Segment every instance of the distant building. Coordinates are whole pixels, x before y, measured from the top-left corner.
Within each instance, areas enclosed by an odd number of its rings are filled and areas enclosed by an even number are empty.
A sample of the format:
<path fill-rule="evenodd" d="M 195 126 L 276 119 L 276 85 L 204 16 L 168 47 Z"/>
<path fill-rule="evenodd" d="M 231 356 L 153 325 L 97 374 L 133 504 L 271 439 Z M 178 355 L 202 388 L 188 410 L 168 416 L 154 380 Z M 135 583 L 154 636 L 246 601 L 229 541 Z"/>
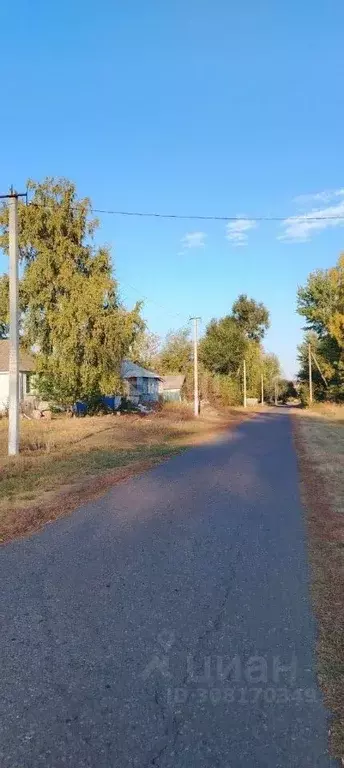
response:
<path fill-rule="evenodd" d="M 160 393 L 165 401 L 173 401 L 180 402 L 182 398 L 181 393 L 182 387 L 184 383 L 185 379 L 184 375 L 179 374 L 177 375 L 170 375 L 162 376 L 159 387 Z"/>
<path fill-rule="evenodd" d="M 0 340 L 0 411 L 6 411 L 8 407 L 9 395 L 9 340 Z M 19 390 L 20 402 L 23 402 L 30 393 L 30 377 L 35 369 L 33 356 L 21 349 L 20 351 L 19 370 Z"/>
<path fill-rule="evenodd" d="M 161 379 L 158 374 L 148 370 L 134 363 L 128 359 L 124 359 L 121 365 L 121 377 L 125 383 L 126 387 L 126 396 L 134 403 L 143 402 L 141 403 L 157 402 L 159 398 L 159 386 Z"/>

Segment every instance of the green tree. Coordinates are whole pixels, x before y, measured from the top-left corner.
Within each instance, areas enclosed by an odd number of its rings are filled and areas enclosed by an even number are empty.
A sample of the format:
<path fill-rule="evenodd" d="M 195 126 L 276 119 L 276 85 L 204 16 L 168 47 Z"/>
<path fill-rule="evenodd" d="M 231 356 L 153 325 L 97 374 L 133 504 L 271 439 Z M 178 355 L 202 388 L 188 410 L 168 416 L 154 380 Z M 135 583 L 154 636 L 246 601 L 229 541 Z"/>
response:
<path fill-rule="evenodd" d="M 269 318 L 269 312 L 263 303 L 258 303 L 253 299 L 249 299 L 246 294 L 241 294 L 234 303 L 232 309 L 232 316 L 238 325 L 249 339 L 256 341 L 260 340 L 264 337 L 265 333 L 268 328 L 270 323 Z"/>
<path fill-rule="evenodd" d="M 308 332 L 303 343 L 299 348 L 299 359 L 300 365 L 299 380 L 308 386 L 308 343 L 310 343 L 318 361 L 322 372 L 328 382 L 327 387 L 314 364 L 313 369 L 314 395 L 316 399 L 344 399 L 344 255 L 341 255 L 336 266 L 326 270 L 319 270 L 310 274 L 305 287 L 299 287 L 297 298 L 299 314 L 307 320 L 305 328 Z"/>
<path fill-rule="evenodd" d="M 208 386 L 208 398 L 216 407 L 224 407 L 240 405 L 243 401 L 243 392 L 241 379 L 237 376 L 230 376 L 222 374 L 216 374 L 212 376 Z"/>
<path fill-rule="evenodd" d="M 158 358 L 158 371 L 163 374 L 171 373 L 187 373 L 190 367 L 192 360 L 192 344 L 190 336 L 190 329 L 186 327 L 177 331 L 168 333 Z"/>
<path fill-rule="evenodd" d="M 276 354 L 270 353 L 263 353 L 262 365 L 264 380 L 264 392 L 266 400 L 273 400 L 274 396 L 275 386 L 275 382 L 279 380 L 281 376 L 281 370 L 280 363 L 278 358 Z"/>
<path fill-rule="evenodd" d="M 230 315 L 218 320 L 212 319 L 206 329 L 205 334 L 200 343 L 200 358 L 204 364 L 212 373 L 229 374 L 236 374 L 244 358 L 247 344 L 246 340 L 242 331 L 235 320 Z"/>
<path fill-rule="evenodd" d="M 263 333 L 263 322 L 268 323 L 268 314 L 264 307 L 248 300 L 250 310 L 254 310 L 255 321 L 248 311 L 245 319 L 246 296 L 241 296 L 233 306 L 233 313 L 218 320 L 212 320 L 208 326 L 205 335 L 200 343 L 200 358 L 206 368 L 216 376 L 227 376 L 227 381 L 220 378 L 214 381 L 213 393 L 228 404 L 236 404 L 242 397 L 242 363 L 246 359 L 247 387 L 247 394 L 251 397 L 260 397 L 261 385 L 261 374 L 264 373 L 266 391 L 269 397 L 273 377 L 280 374 L 279 360 L 274 356 L 265 354 L 258 337 Z"/>
<path fill-rule="evenodd" d="M 260 344 L 256 341 L 248 340 L 246 345 L 245 354 L 246 365 L 247 385 L 247 396 L 250 397 L 259 398 L 261 394 L 261 375 L 263 371 L 263 352 Z"/>
<path fill-rule="evenodd" d="M 296 389 L 293 381 L 281 378 L 280 378 L 278 382 L 278 398 L 281 403 L 287 404 L 289 400 L 298 398 L 298 393 Z"/>
<path fill-rule="evenodd" d="M 247 395 L 250 397 L 256 397 L 261 399 L 261 380 L 262 374 L 264 381 L 264 399 L 267 401 L 273 399 L 275 387 L 275 382 L 281 378 L 281 369 L 279 360 L 277 355 L 266 353 L 259 342 L 248 340 L 245 352 L 247 379 Z"/>
<path fill-rule="evenodd" d="M 338 296 L 338 283 L 336 274 L 336 270 L 331 269 L 327 270 L 318 270 L 310 274 L 305 287 L 299 287 L 297 294 L 297 312 L 306 319 L 306 329 L 315 331 L 319 336 L 323 336 L 328 333 L 332 318 L 337 308 Z"/>
<path fill-rule="evenodd" d="M 21 295 L 23 310 L 22 327 L 26 346 L 37 351 L 37 371 L 42 374 L 41 383 L 49 394 L 63 401 L 114 391 L 120 386 L 120 364 L 142 326 L 138 304 L 132 312 L 127 312 L 119 301 L 117 284 L 113 277 L 109 250 L 103 247 L 95 248 L 92 240 L 99 223 L 91 215 L 91 202 L 86 198 L 78 200 L 75 185 L 68 180 L 47 178 L 43 183 L 29 181 L 28 186 L 31 193 L 30 205 L 19 204 L 19 249 L 22 266 Z M 4 206 L 0 213 L 0 247 L 8 252 L 8 209 Z"/>
<path fill-rule="evenodd" d="M 342 364 L 340 350 L 336 340 L 329 335 L 319 337 L 315 331 L 309 331 L 298 348 L 298 358 L 300 366 L 298 376 L 299 381 L 308 389 L 309 377 L 309 358 L 308 354 L 309 344 L 312 352 L 315 356 L 322 374 L 312 358 L 312 366 L 313 395 L 316 400 L 337 399 L 342 399 L 344 395 L 344 368 Z"/>

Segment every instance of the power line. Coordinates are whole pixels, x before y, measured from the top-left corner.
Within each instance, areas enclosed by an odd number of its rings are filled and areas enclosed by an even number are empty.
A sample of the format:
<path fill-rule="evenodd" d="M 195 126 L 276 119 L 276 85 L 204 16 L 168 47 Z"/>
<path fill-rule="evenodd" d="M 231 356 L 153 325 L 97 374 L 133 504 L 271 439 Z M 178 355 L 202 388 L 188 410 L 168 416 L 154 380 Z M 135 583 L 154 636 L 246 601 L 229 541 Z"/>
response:
<path fill-rule="evenodd" d="M 165 219 L 214 221 L 235 222 L 239 221 L 258 222 L 270 221 L 273 222 L 284 222 L 288 219 L 306 221 L 311 221 L 344 220 L 344 215 L 324 216 L 310 216 L 307 214 L 293 215 L 289 215 L 281 217 L 261 216 L 223 216 L 213 215 L 181 214 L 169 214 L 153 212 L 148 212 L 128 211 L 100 209 L 92 208 L 93 213 L 105 214 L 130 217 L 162 218 Z"/>
<path fill-rule="evenodd" d="M 165 306 L 153 299 L 145 295 L 140 298 L 144 302 L 146 301 L 153 304 L 164 311 L 164 313 L 172 317 L 177 317 L 182 318 L 186 320 L 188 316 L 184 314 L 177 312 L 172 312 L 168 310 Z M 121 289 L 123 285 L 124 289 L 128 288 L 132 289 L 136 293 L 140 294 L 140 290 L 134 286 L 129 283 L 125 282 L 124 283 L 120 283 Z"/>
<path fill-rule="evenodd" d="M 127 217 L 152 218 L 178 220 L 220 221 L 225 222 L 285 222 L 286 220 L 306 222 L 337 221 L 344 221 L 344 214 L 328 215 L 321 216 L 317 215 L 311 216 L 308 214 L 290 214 L 283 216 L 228 216 L 212 215 L 190 214 L 164 213 L 147 211 L 133 211 L 109 209 L 99 209 L 91 207 L 90 212 L 95 214 L 108 215 Z M 27 205 L 29 206 L 45 208 L 54 207 L 32 201 Z M 77 205 L 70 207 L 73 209 L 78 209 Z"/>

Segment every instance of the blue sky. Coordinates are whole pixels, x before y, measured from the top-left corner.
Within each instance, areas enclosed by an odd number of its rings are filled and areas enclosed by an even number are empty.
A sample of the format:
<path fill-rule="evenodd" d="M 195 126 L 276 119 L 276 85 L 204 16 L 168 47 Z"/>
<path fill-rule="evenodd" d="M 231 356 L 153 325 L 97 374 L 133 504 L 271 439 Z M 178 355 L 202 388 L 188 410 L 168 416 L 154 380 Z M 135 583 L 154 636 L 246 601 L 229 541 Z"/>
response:
<path fill-rule="evenodd" d="M 90 195 L 96 208 L 152 211 L 228 216 L 289 216 L 316 211 L 344 216 L 343 94 L 344 66 L 343 44 L 344 12 L 343 0 L 277 3 L 273 0 L 214 0 L 124 0 L 59 0 L 58 4 L 39 0 L 21 0 L 1 4 L 2 52 L 1 191 L 6 192 L 12 182 L 19 190 L 28 178 L 40 179 L 49 174 L 73 178 L 81 195 Z M 300 339 L 301 320 L 295 313 L 296 289 L 313 269 L 333 265 L 344 246 L 344 219 L 314 227 L 299 222 L 247 224 L 228 230 L 224 222 L 177 221 L 125 218 L 103 215 L 98 238 L 113 246 L 114 263 L 123 298 L 129 304 L 146 295 L 145 315 L 152 330 L 160 334 L 185 324 L 190 314 L 201 315 L 204 326 L 211 317 L 226 314 L 240 291 L 268 304 L 272 322 L 265 347 L 279 355 L 287 375 L 295 373 L 296 346 Z M 0 271 L 6 268 L 6 260 L 0 257 Z"/>

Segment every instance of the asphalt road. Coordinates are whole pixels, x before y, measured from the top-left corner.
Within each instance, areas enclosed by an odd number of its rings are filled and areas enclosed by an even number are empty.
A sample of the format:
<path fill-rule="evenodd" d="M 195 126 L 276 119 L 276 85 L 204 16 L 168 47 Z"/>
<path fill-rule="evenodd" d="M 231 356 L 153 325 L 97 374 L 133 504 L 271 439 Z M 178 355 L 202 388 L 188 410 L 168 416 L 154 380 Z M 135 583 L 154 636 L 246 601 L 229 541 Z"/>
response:
<path fill-rule="evenodd" d="M 273 412 L 246 423 L 209 445 L 194 448 L 150 472 L 118 486 L 100 500 L 91 503 L 26 540 L 17 541 L 0 550 L 0 581 L 2 593 L 0 768 L 70 767 L 115 768 L 230 768 L 327 767 L 333 765 L 327 754 L 327 718 L 315 677 L 315 628 L 310 605 L 304 528 L 289 415 Z"/>

